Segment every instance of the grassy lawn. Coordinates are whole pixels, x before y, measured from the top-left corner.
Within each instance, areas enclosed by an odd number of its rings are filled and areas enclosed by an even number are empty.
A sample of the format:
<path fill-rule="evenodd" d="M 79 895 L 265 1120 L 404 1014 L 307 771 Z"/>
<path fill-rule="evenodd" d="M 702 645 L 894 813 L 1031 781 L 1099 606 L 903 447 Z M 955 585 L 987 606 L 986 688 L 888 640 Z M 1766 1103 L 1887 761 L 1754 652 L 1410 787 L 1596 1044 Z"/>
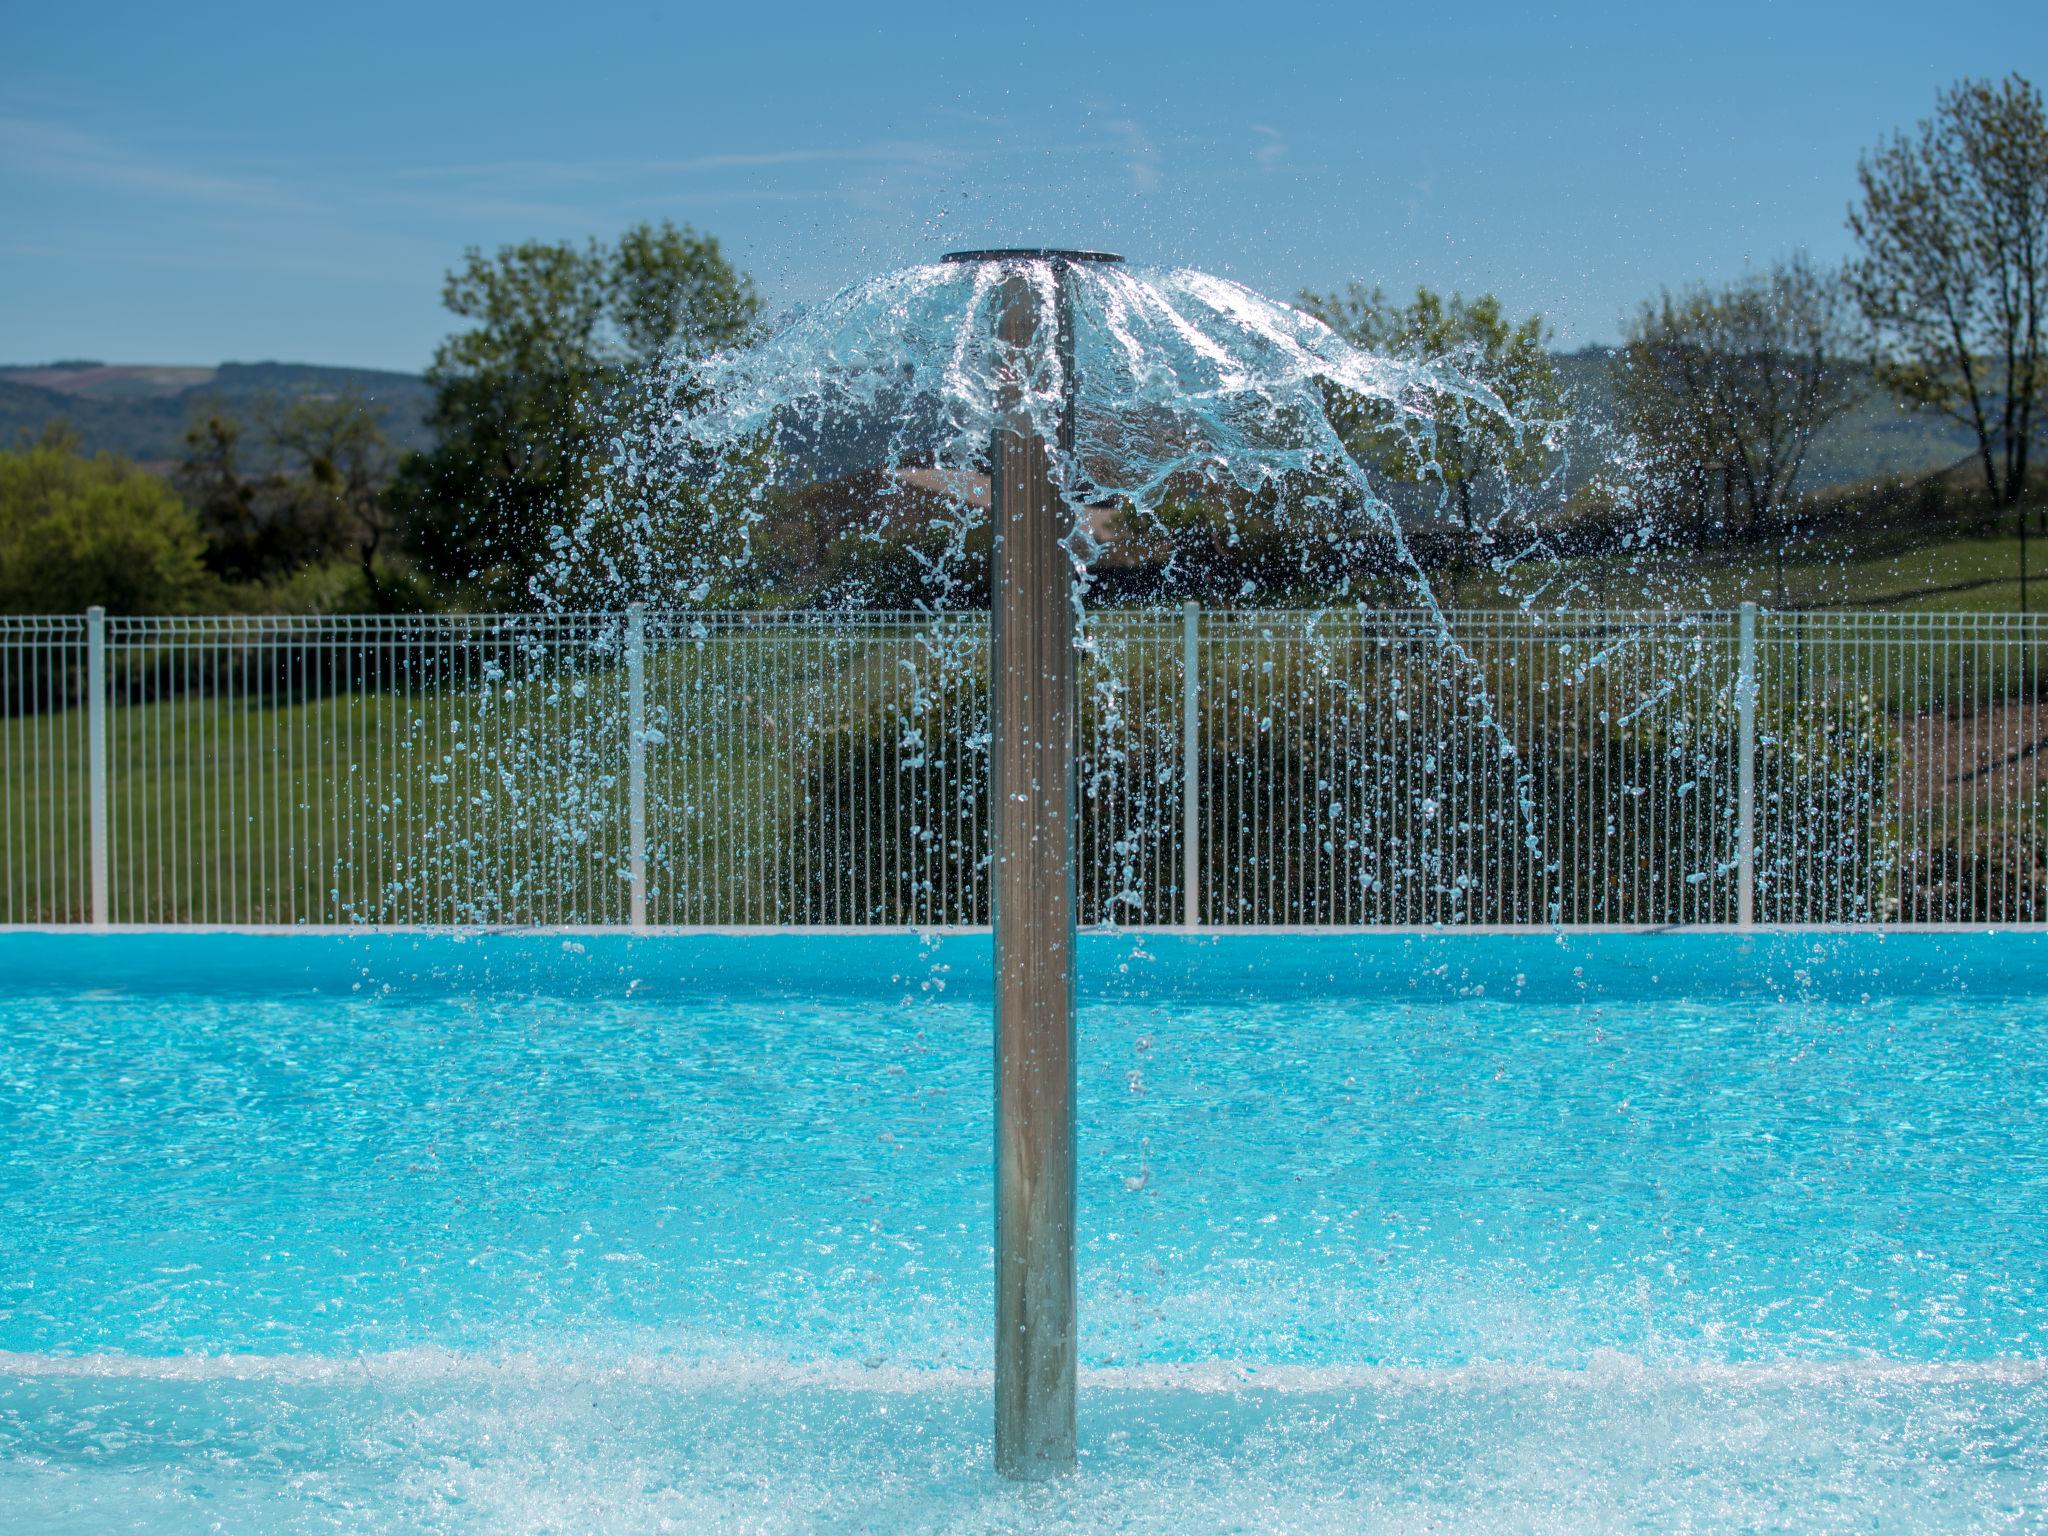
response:
<path fill-rule="evenodd" d="M 2048 533 L 2040 530 L 2048 499 L 2037 491 L 2029 501 L 2030 531 L 2025 544 L 2026 591 L 2021 593 L 2022 547 L 2011 512 L 2001 513 L 1995 528 L 1986 532 L 1974 511 L 1939 520 L 1867 521 L 1791 536 L 1783 543 L 1701 551 L 1587 557 L 1553 565 L 1525 564 L 1505 583 L 1481 573 L 1442 583 L 1461 607 L 1508 605 L 1537 584 L 1573 589 L 1573 607 L 1733 607 L 1745 601 L 1780 610 L 1983 612 L 2048 611 Z"/>
<path fill-rule="evenodd" d="M 628 912 L 628 759 L 623 668 L 601 663 L 519 683 L 337 692 L 302 704 L 276 705 L 225 682 L 185 681 L 183 695 L 112 706 L 108 713 L 110 918 L 116 922 L 282 923 L 359 921 L 620 922 Z M 646 670 L 649 906 L 653 921 L 763 922 L 817 875 L 788 825 L 815 812 L 808 797 L 847 749 L 838 745 L 854 722 L 882 721 L 911 706 L 912 687 L 888 650 L 718 640 L 655 650 Z M 0 717 L 0 923 L 82 922 L 91 912 L 86 712 Z M 901 727 L 866 725 L 857 735 L 895 746 Z"/>
<path fill-rule="evenodd" d="M 2020 541 L 2009 527 L 1995 534 L 1941 534 L 1918 530 L 1888 532 L 1875 537 L 1840 533 L 1810 537 L 1788 550 L 1783 566 L 1783 592 L 1777 590 L 1780 568 L 1773 556 L 1752 551 L 1712 553 L 1681 562 L 1685 575 L 1698 583 L 1708 606 L 1732 607 L 1746 600 L 1783 610 L 1856 610 L 1982 612 L 2042 611 L 2048 608 L 2048 538 L 2030 536 L 2027 547 L 2029 579 L 2022 604 Z M 1598 574 L 1604 591 L 1627 591 L 1628 573 L 1610 568 Z"/>

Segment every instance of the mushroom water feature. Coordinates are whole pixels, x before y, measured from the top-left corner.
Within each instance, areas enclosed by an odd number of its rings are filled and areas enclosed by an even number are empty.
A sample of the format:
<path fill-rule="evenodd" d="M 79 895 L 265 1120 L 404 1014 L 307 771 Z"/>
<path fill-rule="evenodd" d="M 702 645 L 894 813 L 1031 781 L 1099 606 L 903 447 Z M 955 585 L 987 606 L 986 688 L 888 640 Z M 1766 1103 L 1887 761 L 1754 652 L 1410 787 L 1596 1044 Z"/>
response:
<path fill-rule="evenodd" d="M 645 409 L 623 425 L 597 493 L 561 539 L 555 569 L 648 603 L 699 607 L 732 601 L 755 578 L 756 540 L 774 486 L 827 479 L 850 464 L 882 464 L 885 492 L 863 512 L 875 537 L 902 530 L 894 489 L 914 474 L 943 493 L 924 504 L 923 604 L 938 614 L 974 601 L 973 561 L 985 558 L 990 619 L 985 750 L 995 977 L 994 1447 L 997 1471 L 1018 1480 L 1054 1475 L 1075 1465 L 1077 1350 L 1075 1054 L 1077 656 L 1093 644 L 1084 598 L 1105 543 L 1101 508 L 1118 509 L 1125 533 L 1163 547 L 1169 578 L 1179 551 L 1169 508 L 1189 484 L 1223 487 L 1283 505 L 1307 575 L 1324 581 L 1338 603 L 1364 601 L 1363 572 L 1436 619 L 1454 716 L 1500 743 L 1511 780 L 1514 754 L 1491 717 L 1484 681 L 1463 659 L 1397 515 L 1333 423 L 1335 401 L 1374 412 L 1378 427 L 1427 463 L 1442 411 L 1507 414 L 1498 398 L 1447 361 L 1400 361 L 1356 349 L 1315 318 L 1225 280 L 1186 270 L 1134 270 L 1107 252 L 1031 248 L 966 251 L 859 285 L 786 321 L 757 346 L 674 365 L 649 383 Z M 689 485 L 696 528 L 679 539 L 671 493 Z M 1495 529 L 1494 548 L 1541 552 L 1539 535 Z M 1161 893 L 1123 892 L 1132 911 Z"/>
<path fill-rule="evenodd" d="M 103 660 L 96 708 L 26 718 L 87 750 L 98 716 L 114 773 L 114 913 L 200 914 L 228 873 L 304 931 L 0 933 L 1 1460 L 8 1529 L 1179 1531 L 2012 1529 L 2048 1488 L 2048 1165 L 2038 1156 L 2048 957 L 2036 886 L 2005 908 L 1917 812 L 1931 740 L 2018 744 L 2048 653 L 2038 619 L 1690 612 L 1665 598 L 1635 515 L 1549 560 L 1542 511 L 1490 483 L 1446 520 L 1418 466 L 1467 419 L 1528 433 L 1452 360 L 1374 357 L 1294 309 L 1207 274 L 1037 253 L 931 263 L 859 283 L 739 348 L 606 393 L 620 420 L 588 502 L 564 509 L 549 613 L 391 621 L 102 620 L 12 675 L 59 699 Z M 242 866 L 205 838 L 157 854 L 155 804 L 249 818 Z M 2034 802 L 2040 775 L 1979 757 L 2001 826 Z M 1629 564 L 1629 614 L 1574 598 Z"/>
<path fill-rule="evenodd" d="M 1630 566 L 1627 613 L 1583 603 L 1641 549 L 1634 507 L 1558 559 L 1492 483 L 1444 519 L 1416 462 L 1513 425 L 1456 359 L 1384 359 L 1223 278 L 1037 252 L 915 265 L 793 314 L 756 343 L 605 392 L 619 419 L 590 502 L 562 510 L 553 612 L 394 618 L 32 618 L 11 658 L 14 757 L 67 838 L 109 808 L 113 914 L 175 928 L 0 934 L 0 1498 L 9 1530 L 1289 1530 L 2014 1530 L 2048 1490 L 2048 1165 L 2038 1150 L 2048 1047 L 2048 947 L 2038 883 L 2025 839 L 1987 857 L 2045 786 L 2018 746 L 2039 726 L 2048 630 L 2024 615 L 1686 613 Z M 1987 818 L 1929 826 L 1921 796 L 1956 769 Z M 296 932 L 196 932 L 210 910 Z M 1433 573 L 1486 569 L 1434 607 Z"/>

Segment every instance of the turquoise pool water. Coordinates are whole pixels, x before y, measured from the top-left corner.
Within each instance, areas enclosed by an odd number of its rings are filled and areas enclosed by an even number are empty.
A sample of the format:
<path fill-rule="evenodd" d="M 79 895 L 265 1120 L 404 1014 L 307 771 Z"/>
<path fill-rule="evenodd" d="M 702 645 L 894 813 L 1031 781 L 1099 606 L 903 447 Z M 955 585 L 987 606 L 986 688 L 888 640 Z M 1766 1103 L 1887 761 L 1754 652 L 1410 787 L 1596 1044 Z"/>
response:
<path fill-rule="evenodd" d="M 1054 1489 L 1005 1489 L 987 1464 L 990 1048 L 985 939 L 8 935 L 0 952 L 0 1527 L 25 1531 L 2044 1529 L 2048 1512 L 2048 943 L 2015 935 L 1088 938 L 1081 1077 L 1082 1473 Z"/>

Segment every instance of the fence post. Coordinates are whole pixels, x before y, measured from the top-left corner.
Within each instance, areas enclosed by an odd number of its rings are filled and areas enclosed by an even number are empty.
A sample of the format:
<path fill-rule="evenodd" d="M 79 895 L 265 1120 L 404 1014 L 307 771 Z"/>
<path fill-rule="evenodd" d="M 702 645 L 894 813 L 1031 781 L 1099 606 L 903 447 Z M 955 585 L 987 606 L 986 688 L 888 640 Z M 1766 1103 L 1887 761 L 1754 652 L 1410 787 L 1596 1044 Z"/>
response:
<path fill-rule="evenodd" d="M 1739 609 L 1737 692 L 1739 740 L 1738 745 L 1738 927 L 1752 929 L 1755 920 L 1756 854 L 1755 801 L 1756 704 L 1759 689 L 1757 643 L 1758 608 L 1754 602 L 1743 602 Z"/>
<path fill-rule="evenodd" d="M 628 607 L 625 656 L 628 682 L 629 780 L 629 921 L 634 929 L 646 927 L 646 780 L 645 757 L 645 618 L 643 605 L 635 601 Z"/>
<path fill-rule="evenodd" d="M 1200 858 L 1199 683 L 1199 604 L 1191 598 L 1183 606 L 1183 785 L 1182 800 L 1184 849 L 1183 874 L 1183 926 L 1192 929 L 1200 924 Z"/>
<path fill-rule="evenodd" d="M 106 731 L 107 678 L 105 656 L 105 608 L 95 605 L 86 611 L 89 805 L 89 826 L 91 869 L 91 923 L 96 928 L 106 928 L 110 922 L 109 802 Z"/>

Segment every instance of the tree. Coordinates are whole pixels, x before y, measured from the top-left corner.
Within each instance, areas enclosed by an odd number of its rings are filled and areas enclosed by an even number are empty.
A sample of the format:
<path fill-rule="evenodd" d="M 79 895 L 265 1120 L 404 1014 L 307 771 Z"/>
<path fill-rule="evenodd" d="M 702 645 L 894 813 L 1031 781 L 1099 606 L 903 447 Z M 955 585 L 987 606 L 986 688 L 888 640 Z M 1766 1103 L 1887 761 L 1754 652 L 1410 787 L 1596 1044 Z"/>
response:
<path fill-rule="evenodd" d="M 1221 475 L 1177 474 L 1140 514 L 1127 505 L 1114 513 L 1113 538 L 1120 558 L 1097 569 L 1093 578 L 1104 595 L 1155 603 L 1187 596 L 1218 605 L 1315 606 L 1335 598 L 1396 602 L 1412 577 L 1387 527 L 1368 515 L 1351 521 L 1340 538 L 1303 538 L 1300 530 L 1313 524 L 1328 528 L 1342 503 L 1343 488 L 1311 466 L 1246 488 Z"/>
<path fill-rule="evenodd" d="M 184 435 L 184 455 L 170 479 L 197 517 L 206 545 L 205 561 L 212 570 L 230 580 L 249 580 L 263 560 L 255 533 L 255 484 L 243 475 L 240 460 L 241 424 L 221 410 L 190 423 Z"/>
<path fill-rule="evenodd" d="M 352 541 L 368 599 L 382 612 L 399 606 L 400 593 L 389 573 L 379 572 L 378 557 L 395 526 L 386 495 L 393 476 L 394 456 L 381 423 L 360 398 L 346 394 L 340 397 L 301 397 L 284 408 L 271 425 L 271 439 L 298 470 L 294 488 L 301 505 L 309 509 L 308 522 L 318 520 Z"/>
<path fill-rule="evenodd" d="M 328 556 L 342 537 L 339 513 L 328 498 L 276 471 L 248 473 L 242 463 L 244 428 L 239 420 L 217 408 L 192 423 L 185 435 L 185 455 L 172 475 L 172 483 L 193 509 L 205 540 L 205 563 L 226 582 L 255 584 L 276 580 Z"/>
<path fill-rule="evenodd" d="M 1875 342 L 1878 376 L 1908 405 L 1954 419 L 1973 434 L 1987 493 L 1995 506 L 2012 506 L 2025 490 L 2030 442 L 2043 429 L 2048 363 L 2044 356 L 2043 311 L 2048 283 L 2048 126 L 2039 89 L 2015 73 L 2001 82 L 1965 81 L 1939 94 L 1935 114 L 1911 135 L 1898 133 L 1858 162 L 1861 200 L 1848 211 L 1848 226 L 1861 251 L 1848 268 L 1848 285 Z"/>
<path fill-rule="evenodd" d="M 691 356 L 740 343 L 751 331 L 762 309 L 751 279 L 728 264 L 715 238 L 665 224 L 629 229 L 616 245 L 528 242 L 488 255 L 473 247 L 444 287 L 444 305 L 469 326 L 443 341 L 428 375 L 437 395 L 430 418 L 438 433 L 437 446 L 402 463 L 393 499 L 410 549 L 433 576 L 483 602 L 520 606 L 532 600 L 532 583 L 550 555 L 549 529 L 574 520 L 608 436 L 606 419 L 623 381 L 673 355 Z"/>
<path fill-rule="evenodd" d="M 1395 430 L 1387 414 L 1359 401 L 1333 402 L 1332 419 L 1353 452 L 1396 478 L 1415 484 L 1440 482 L 1468 539 L 1480 535 L 1476 502 L 1491 482 L 1497 490 L 1542 479 L 1550 464 L 1544 419 L 1556 413 L 1561 396 L 1557 374 L 1546 347 L 1548 333 L 1540 315 L 1509 323 L 1497 298 L 1490 294 L 1468 301 L 1455 292 L 1448 300 L 1422 286 L 1409 306 L 1393 306 L 1379 289 L 1352 283 L 1339 295 L 1301 294 L 1301 306 L 1366 350 L 1418 361 L 1448 360 L 1467 377 L 1491 390 L 1507 410 L 1505 416 L 1461 395 L 1438 393 L 1432 437 Z"/>
<path fill-rule="evenodd" d="M 75 437 L 55 428 L 34 445 L 18 452 L 0 453 L 0 612 L 75 612 L 96 604 L 127 615 L 184 611 L 206 590 L 207 575 L 201 559 L 204 541 L 195 516 L 162 480 L 127 461 L 103 454 L 89 460 L 77 454 Z"/>
<path fill-rule="evenodd" d="M 1838 281 L 1796 256 L 1720 288 L 1699 285 L 1647 301 L 1628 326 L 1625 344 L 1614 360 L 1618 415 L 1641 449 L 1651 480 L 1650 505 L 1694 524 L 1701 544 L 1714 527 L 1736 525 L 1742 537 L 1755 541 L 1780 524 L 1814 440 L 1857 399 L 1858 378 L 1842 360 L 1848 348 Z"/>

